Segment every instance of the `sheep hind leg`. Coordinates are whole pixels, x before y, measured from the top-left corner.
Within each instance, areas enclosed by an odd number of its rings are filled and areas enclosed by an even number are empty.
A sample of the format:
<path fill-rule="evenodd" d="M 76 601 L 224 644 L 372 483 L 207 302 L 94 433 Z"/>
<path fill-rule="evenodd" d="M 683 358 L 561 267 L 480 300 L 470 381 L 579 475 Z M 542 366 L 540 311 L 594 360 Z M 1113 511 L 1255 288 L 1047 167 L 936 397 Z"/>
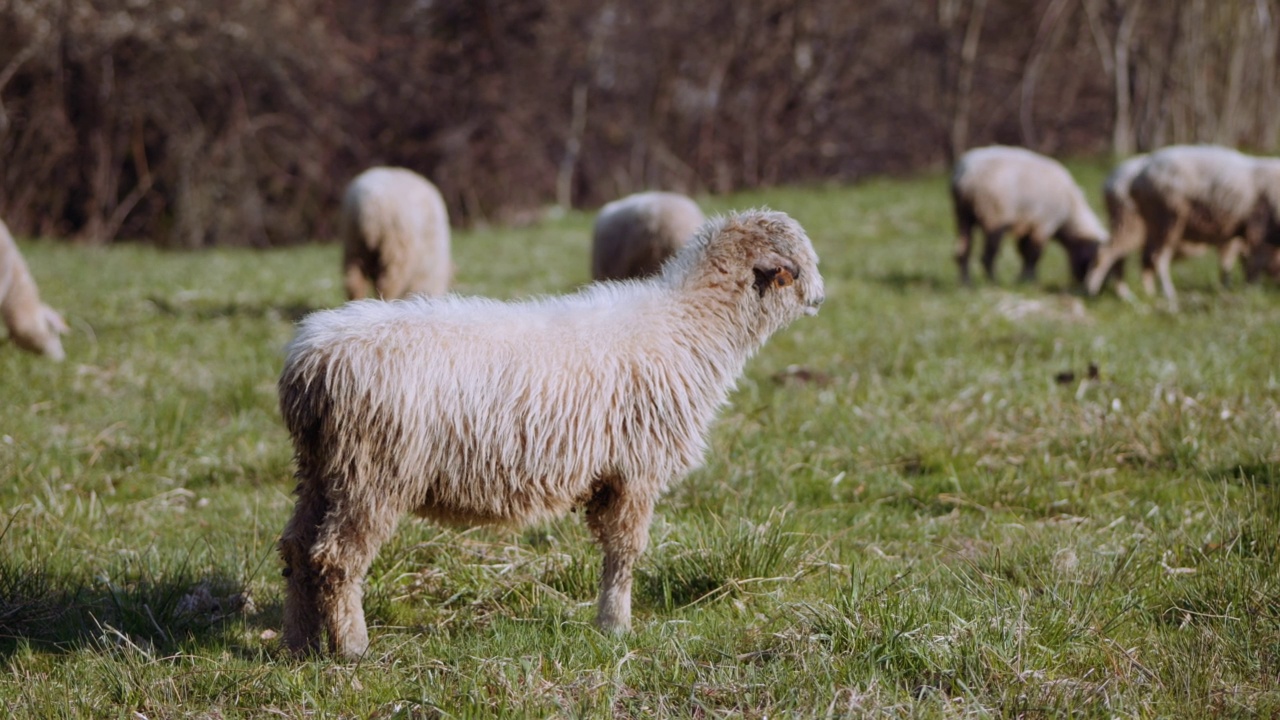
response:
<path fill-rule="evenodd" d="M 596 623 L 603 631 L 619 634 L 630 630 L 631 587 L 634 564 L 646 548 L 653 507 L 653 498 L 627 490 L 624 483 L 616 482 L 601 487 L 588 504 L 586 515 L 588 526 L 603 549 L 604 559 L 601 588 L 598 602 Z"/>
<path fill-rule="evenodd" d="M 320 617 L 328 635 L 328 648 L 332 654 L 357 659 L 366 652 L 369 642 L 362 602 L 364 578 L 378 550 L 394 531 L 399 514 L 365 507 L 355 502 L 345 503 L 341 513 L 332 513 L 324 520 L 311 556 L 318 580 L 315 594 Z"/>
<path fill-rule="evenodd" d="M 985 233 L 985 240 L 981 260 L 986 277 L 990 282 L 995 282 L 995 267 L 1003 236 L 1003 231 L 998 229 Z"/>
<path fill-rule="evenodd" d="M 309 488 L 307 484 L 300 482 L 294 514 L 287 525 L 279 543 L 279 551 L 285 565 L 283 573 L 286 578 L 286 594 L 284 606 L 284 644 L 293 653 L 303 655 L 317 652 L 320 648 L 321 620 L 317 590 L 318 579 L 311 557 L 321 523 L 327 510 L 327 502 L 323 495 Z"/>
<path fill-rule="evenodd" d="M 957 219 L 958 229 L 956 247 L 954 257 L 959 269 L 961 285 L 970 285 L 971 281 L 969 269 L 971 249 L 972 249 L 973 219 L 961 214 Z"/>
<path fill-rule="evenodd" d="M 1244 249 L 1237 240 L 1232 238 L 1218 248 L 1220 281 L 1223 288 L 1230 288 L 1232 284 L 1232 274 L 1238 258 L 1242 253 Z M 1245 272 L 1246 282 L 1253 282 L 1250 265 L 1246 264 Z"/>
<path fill-rule="evenodd" d="M 1039 241 L 1031 234 L 1018 238 L 1017 248 L 1023 262 L 1022 270 L 1019 276 L 1019 281 L 1025 283 L 1035 283 L 1037 275 L 1037 267 L 1043 252 L 1044 243 Z"/>

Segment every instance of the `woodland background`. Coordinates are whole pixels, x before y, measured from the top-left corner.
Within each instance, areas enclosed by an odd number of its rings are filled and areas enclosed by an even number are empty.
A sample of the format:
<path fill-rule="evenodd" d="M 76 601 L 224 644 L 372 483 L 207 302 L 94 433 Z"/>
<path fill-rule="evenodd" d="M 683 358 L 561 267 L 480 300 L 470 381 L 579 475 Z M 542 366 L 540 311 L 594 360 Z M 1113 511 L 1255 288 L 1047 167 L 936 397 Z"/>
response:
<path fill-rule="evenodd" d="M 549 207 L 588 207 L 645 187 L 713 194 L 760 186 L 837 181 L 941 167 L 966 148 L 992 142 L 1019 144 L 1050 154 L 1126 154 L 1175 142 L 1210 141 L 1270 154 L 1280 141 L 1279 0 L 790 0 L 385 0 L 0 0 L 0 215 L 17 234 L 59 237 L 93 245 L 128 238 L 181 249 L 218 245 L 276 246 L 332 236 L 338 195 L 351 176 L 373 164 L 413 167 L 441 186 L 456 224 L 527 222 Z"/>

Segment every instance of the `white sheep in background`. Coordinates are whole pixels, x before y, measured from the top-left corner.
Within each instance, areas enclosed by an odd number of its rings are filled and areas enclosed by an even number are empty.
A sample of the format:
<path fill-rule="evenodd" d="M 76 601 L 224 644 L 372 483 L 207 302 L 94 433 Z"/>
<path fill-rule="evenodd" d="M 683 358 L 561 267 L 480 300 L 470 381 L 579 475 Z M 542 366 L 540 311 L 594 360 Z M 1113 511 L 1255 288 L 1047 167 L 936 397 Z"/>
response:
<path fill-rule="evenodd" d="M 969 150 L 959 160 L 951 177 L 951 189 L 958 230 L 956 257 L 962 283 L 970 283 L 969 262 L 974 227 L 980 227 L 986 236 L 981 261 L 988 279 L 993 280 L 995 264 L 1003 234 L 1010 231 L 1018 240 L 1018 249 L 1023 261 L 1020 280 L 1033 282 L 1043 249 L 1051 238 L 1057 239 L 1068 252 L 1071 271 L 1076 281 L 1082 281 L 1101 244 L 1108 240 L 1107 232 L 1067 170 L 1057 161 L 1022 148 L 993 146 Z"/>
<path fill-rule="evenodd" d="M 1186 242 L 1203 243 L 1221 248 L 1240 238 L 1249 257 L 1246 267 L 1246 278 L 1251 281 L 1270 262 L 1274 244 L 1280 243 L 1280 160 L 1252 158 L 1230 148 L 1202 145 L 1198 146 L 1172 146 L 1155 152 L 1131 183 L 1130 194 L 1146 226 L 1144 253 L 1153 263 L 1170 309 L 1177 310 L 1177 299 L 1170 272 L 1171 261 Z"/>
<path fill-rule="evenodd" d="M 40 301 L 36 284 L 6 225 L 0 221 L 0 316 L 8 330 L 10 340 L 22 349 L 47 356 L 56 361 L 64 360 L 65 355 L 59 335 L 68 332 L 68 327 L 59 313 Z"/>
<path fill-rule="evenodd" d="M 705 221 L 705 216 L 695 201 L 681 194 L 666 192 L 645 192 L 631 195 L 609 203 L 602 207 L 594 224 L 591 267 L 593 280 L 637 278 L 656 274 L 663 263 L 688 241 Z"/>
<path fill-rule="evenodd" d="M 346 291 L 349 299 L 369 298 L 371 287 L 375 297 L 391 300 L 417 293 L 434 296 L 445 294 L 452 279 L 453 267 L 450 255 L 450 230 L 446 206 L 437 188 L 420 175 L 402 168 L 376 167 L 359 174 L 348 186 L 343 197 L 341 227 L 344 249 L 343 262 Z"/>
<path fill-rule="evenodd" d="M 1139 211 L 1130 194 L 1130 184 L 1146 165 L 1149 156 L 1144 154 L 1129 158 L 1116 166 L 1104 182 L 1103 193 L 1110 220 L 1110 242 L 1102 246 L 1094 265 L 1086 279 L 1086 288 L 1090 295 L 1098 294 L 1108 276 L 1115 278 L 1117 293 L 1128 300 L 1133 298 L 1124 281 L 1124 258 L 1145 246 L 1146 228 Z M 1237 258 L 1243 248 L 1243 241 L 1238 238 L 1219 246 L 1219 266 L 1223 284 L 1227 284 Z M 1146 253 L 1142 253 L 1142 285 L 1148 295 L 1155 294 L 1155 274 L 1152 260 Z M 1204 245 L 1183 242 L 1175 251 L 1175 259 L 1201 255 L 1206 250 Z"/>
<path fill-rule="evenodd" d="M 702 463 L 710 424 L 752 354 L 775 332 L 801 316 L 816 314 L 824 292 L 813 247 L 799 224 L 781 212 L 751 211 L 709 221 L 655 278 L 592 284 L 571 295 L 512 303 L 454 297 L 393 302 L 363 301 L 310 315 L 300 323 L 278 385 L 282 415 L 292 437 L 298 469 L 297 504 L 279 544 L 287 579 L 284 644 L 297 653 L 317 649 L 323 629 L 331 652 L 355 657 L 367 650 L 368 636 L 361 603 L 363 578 L 376 553 L 406 512 L 455 525 L 523 525 L 584 507 L 588 526 L 605 552 L 596 623 L 610 632 L 629 628 L 632 567 L 646 546 L 654 502 L 670 485 Z"/>

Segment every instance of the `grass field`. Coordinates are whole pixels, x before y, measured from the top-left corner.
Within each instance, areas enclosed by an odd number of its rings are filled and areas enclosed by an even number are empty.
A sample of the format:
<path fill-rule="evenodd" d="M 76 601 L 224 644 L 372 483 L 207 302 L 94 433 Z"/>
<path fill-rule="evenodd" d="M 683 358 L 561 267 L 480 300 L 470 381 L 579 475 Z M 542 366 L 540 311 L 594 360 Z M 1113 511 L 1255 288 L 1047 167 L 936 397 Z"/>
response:
<path fill-rule="evenodd" d="M 600 558 L 578 516 L 524 530 L 457 531 L 407 519 L 373 566 L 365 593 L 373 646 L 362 663 L 290 660 L 279 647 L 283 582 L 273 546 L 291 508 L 291 451 L 276 408 L 274 385 L 294 319 L 342 300 L 336 247 L 173 254 L 130 245 L 100 250 L 43 242 L 22 244 L 46 299 L 69 319 L 68 361 L 57 365 L 0 344 L 0 713 L 21 717 L 780 717 L 1161 717 L 1270 716 L 1280 713 L 1280 289 L 1218 287 L 1211 255 L 1176 266 L 1182 313 L 1107 297 L 1086 301 L 1067 286 L 1064 252 L 1047 251 L 1038 286 L 1014 286 L 1015 253 L 1006 247 L 1000 285 L 957 286 L 945 180 L 935 176 L 839 188 L 786 189 L 704 201 L 713 211 L 762 204 L 788 211 L 807 227 L 821 256 L 828 297 L 822 312 L 777 335 L 752 362 L 714 431 L 707 463 L 663 499 L 636 581 L 636 631 L 624 638 L 603 637 L 591 625 Z M 506 297 L 569 291 L 587 280 L 587 213 L 531 227 L 456 233 L 458 292 Z M 1102 164 L 1072 166 L 1086 188 L 1099 187 Z"/>

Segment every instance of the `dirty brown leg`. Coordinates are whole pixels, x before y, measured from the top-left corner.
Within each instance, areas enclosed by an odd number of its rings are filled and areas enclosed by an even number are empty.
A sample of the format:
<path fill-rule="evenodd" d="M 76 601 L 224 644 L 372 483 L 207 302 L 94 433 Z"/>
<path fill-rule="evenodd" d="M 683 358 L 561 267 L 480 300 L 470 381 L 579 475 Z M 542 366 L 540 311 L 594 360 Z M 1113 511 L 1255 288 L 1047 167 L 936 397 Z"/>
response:
<path fill-rule="evenodd" d="M 315 652 L 320 649 L 321 618 L 319 613 L 316 572 L 311 560 L 311 553 L 328 505 L 321 493 L 311 489 L 313 484 L 300 479 L 294 514 L 288 523 L 279 544 L 279 550 L 285 565 L 283 573 L 286 578 L 286 593 L 284 607 L 284 644 L 293 653 L 301 655 Z"/>
<path fill-rule="evenodd" d="M 985 275 L 989 281 L 995 282 L 995 267 L 997 258 L 1003 237 L 1003 231 L 999 229 L 985 233 L 985 240 L 981 259 Z"/>
<path fill-rule="evenodd" d="M 1019 276 L 1019 281 L 1025 283 L 1032 283 L 1036 281 L 1038 263 L 1042 255 L 1044 244 L 1032 235 L 1026 235 L 1018 239 L 1017 248 L 1023 262 L 1022 270 Z"/>
<path fill-rule="evenodd" d="M 340 513 L 331 513 L 322 523 L 311 557 L 317 578 L 316 598 L 320 618 L 328 634 L 328 645 L 331 653 L 349 658 L 359 658 L 368 648 L 368 633 L 362 604 L 363 580 L 380 547 L 393 532 L 398 521 L 398 513 L 389 512 L 387 508 L 367 508 L 356 502 L 348 502 L 343 505 Z"/>
<path fill-rule="evenodd" d="M 586 517 L 589 528 L 602 547 L 604 555 L 603 571 L 596 623 L 605 632 L 622 633 L 630 629 L 630 618 L 632 575 L 635 562 L 647 546 L 653 507 L 652 498 L 628 492 L 625 481 L 615 480 L 601 487 L 588 504 Z"/>

